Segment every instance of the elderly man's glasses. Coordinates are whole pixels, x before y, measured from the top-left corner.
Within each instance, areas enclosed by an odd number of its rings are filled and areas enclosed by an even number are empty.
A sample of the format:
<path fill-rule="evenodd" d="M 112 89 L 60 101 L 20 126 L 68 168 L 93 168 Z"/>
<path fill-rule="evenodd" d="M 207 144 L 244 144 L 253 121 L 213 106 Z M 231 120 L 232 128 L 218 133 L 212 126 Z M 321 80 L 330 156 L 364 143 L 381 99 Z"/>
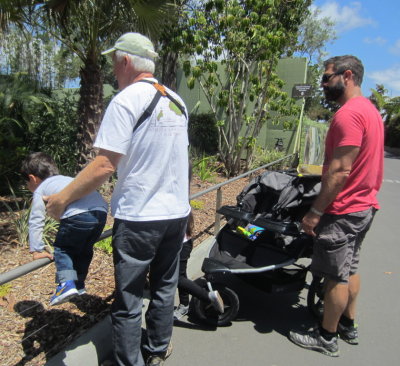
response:
<path fill-rule="evenodd" d="M 344 71 L 340 71 L 342 72 L 337 72 L 329 74 L 323 74 L 322 78 L 321 79 L 321 83 L 323 84 L 329 82 L 332 77 L 338 75 L 340 75 L 344 73 Z"/>

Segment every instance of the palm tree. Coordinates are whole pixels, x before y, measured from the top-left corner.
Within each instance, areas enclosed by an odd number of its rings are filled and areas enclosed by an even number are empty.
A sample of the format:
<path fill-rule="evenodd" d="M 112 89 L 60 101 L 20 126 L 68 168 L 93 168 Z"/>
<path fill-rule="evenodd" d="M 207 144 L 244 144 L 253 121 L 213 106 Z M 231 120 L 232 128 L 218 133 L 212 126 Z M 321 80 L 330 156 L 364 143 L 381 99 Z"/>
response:
<path fill-rule="evenodd" d="M 49 32 L 80 58 L 83 64 L 80 73 L 80 98 L 78 108 L 79 122 L 78 135 L 79 157 L 78 163 L 81 168 L 90 159 L 93 140 L 103 111 L 103 70 L 105 59 L 100 55 L 102 51 L 115 41 L 121 34 L 130 31 L 137 31 L 147 35 L 154 40 L 162 29 L 162 25 L 174 9 L 174 5 L 168 0 L 51 0 L 44 1 L 32 0 L 2 0 L 0 4 L 0 14 L 9 14 L 0 19 L 6 24 L 13 21 L 24 22 L 30 26 L 38 27 Z M 11 2 L 14 8 L 11 10 Z"/>

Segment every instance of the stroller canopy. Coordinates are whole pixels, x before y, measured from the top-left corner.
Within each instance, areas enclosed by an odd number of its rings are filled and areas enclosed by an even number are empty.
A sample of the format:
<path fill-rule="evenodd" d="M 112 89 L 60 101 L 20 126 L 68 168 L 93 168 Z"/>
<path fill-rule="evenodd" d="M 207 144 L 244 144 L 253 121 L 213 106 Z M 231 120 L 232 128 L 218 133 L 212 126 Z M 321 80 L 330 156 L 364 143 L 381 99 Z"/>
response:
<path fill-rule="evenodd" d="M 303 176 L 291 173 L 275 171 L 267 171 L 252 180 L 237 197 L 237 204 L 243 211 L 250 212 L 254 214 L 261 214 L 264 216 L 279 220 L 285 220 L 296 221 L 300 220 L 320 191 L 321 180 L 321 176 L 317 175 L 311 175 Z"/>

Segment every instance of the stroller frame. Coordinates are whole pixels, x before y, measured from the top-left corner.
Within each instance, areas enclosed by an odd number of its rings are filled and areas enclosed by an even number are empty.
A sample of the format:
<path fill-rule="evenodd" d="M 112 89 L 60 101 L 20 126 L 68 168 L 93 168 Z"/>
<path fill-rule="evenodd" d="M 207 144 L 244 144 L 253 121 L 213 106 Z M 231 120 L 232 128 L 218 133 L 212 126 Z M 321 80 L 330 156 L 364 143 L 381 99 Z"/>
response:
<path fill-rule="evenodd" d="M 243 209 L 243 205 L 240 200 L 245 197 L 249 190 L 245 189 L 245 194 L 238 195 L 238 206 L 222 206 L 217 212 L 225 216 L 229 222 L 218 233 L 207 257 L 203 260 L 202 270 L 205 276 L 198 282 L 209 290 L 218 290 L 224 301 L 225 309 L 224 314 L 218 314 L 212 307 L 198 299 L 193 299 L 195 313 L 202 320 L 216 326 L 228 325 L 237 315 L 240 305 L 238 295 L 224 281 L 224 275 L 231 274 L 258 289 L 270 293 L 279 293 L 302 290 L 305 286 L 306 280 L 306 275 L 309 270 L 309 265 L 297 263 L 299 259 L 312 257 L 312 238 L 299 231 L 299 224 L 291 217 L 282 219 L 286 214 L 278 204 L 281 197 L 274 200 L 272 210 L 266 213 L 252 212 Z M 253 241 L 238 233 L 235 229 L 239 225 L 244 226 L 248 224 L 253 224 L 266 230 Z M 321 303 L 316 294 L 309 294 L 308 299 L 310 311 L 314 314 L 315 310 L 312 305 L 316 302 Z M 318 290 L 315 285 L 313 291 Z M 282 188 L 280 193 L 286 190 Z M 280 208 L 279 214 L 276 208 Z M 309 205 L 304 209 L 308 210 Z"/>

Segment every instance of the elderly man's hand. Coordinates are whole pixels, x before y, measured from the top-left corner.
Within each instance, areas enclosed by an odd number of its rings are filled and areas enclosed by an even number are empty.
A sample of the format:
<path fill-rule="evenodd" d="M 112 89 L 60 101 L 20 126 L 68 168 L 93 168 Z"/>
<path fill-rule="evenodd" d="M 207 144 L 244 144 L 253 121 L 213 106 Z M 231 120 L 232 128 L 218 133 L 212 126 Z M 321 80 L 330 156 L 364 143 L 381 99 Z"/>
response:
<path fill-rule="evenodd" d="M 302 218 L 301 228 L 305 233 L 312 236 L 316 236 L 315 232 L 314 231 L 315 228 L 318 224 L 320 220 L 320 216 L 310 211 Z"/>
<path fill-rule="evenodd" d="M 59 221 L 61 217 L 64 212 L 67 205 L 62 198 L 60 194 L 55 194 L 48 196 L 44 196 L 42 197 L 43 199 L 46 204 L 46 210 L 48 215 L 53 218 Z"/>

